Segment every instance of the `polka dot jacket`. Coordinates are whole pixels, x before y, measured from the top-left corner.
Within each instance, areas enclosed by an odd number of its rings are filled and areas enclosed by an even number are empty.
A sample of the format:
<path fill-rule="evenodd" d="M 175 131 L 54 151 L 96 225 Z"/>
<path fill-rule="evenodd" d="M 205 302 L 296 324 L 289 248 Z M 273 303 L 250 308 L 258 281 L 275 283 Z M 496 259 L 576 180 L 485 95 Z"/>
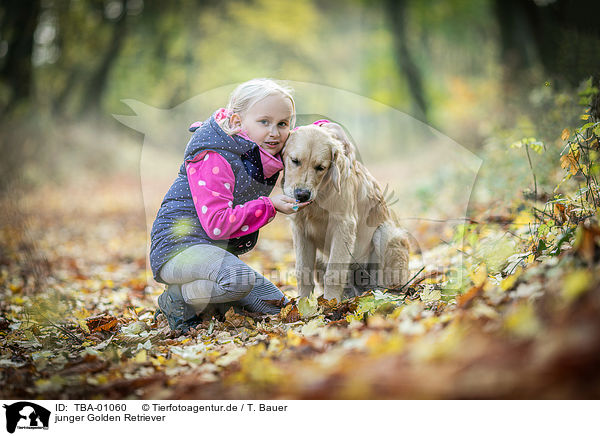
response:
<path fill-rule="evenodd" d="M 253 248 L 258 238 L 258 229 L 273 219 L 275 212 L 269 197 L 278 177 L 278 172 L 268 171 L 265 176 L 259 145 L 239 135 L 229 136 L 217 125 L 214 115 L 204 123 L 195 123 L 190 128 L 194 133 L 185 150 L 185 156 L 177 177 L 164 197 L 151 231 L 150 261 L 155 280 L 164 283 L 159 275 L 161 267 L 174 256 L 192 245 L 201 244 L 214 244 L 238 256 Z"/>

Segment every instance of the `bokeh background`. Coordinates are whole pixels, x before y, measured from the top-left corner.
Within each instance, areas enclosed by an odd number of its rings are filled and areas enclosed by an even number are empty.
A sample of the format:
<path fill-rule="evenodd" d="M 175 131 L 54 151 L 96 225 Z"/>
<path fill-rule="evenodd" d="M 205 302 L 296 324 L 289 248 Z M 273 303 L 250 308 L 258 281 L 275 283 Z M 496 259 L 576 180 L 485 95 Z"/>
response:
<path fill-rule="evenodd" d="M 596 0 L 236 0 L 2 0 L 0 8 L 0 398 L 599 398 L 599 308 L 598 145 L 600 110 L 600 3 Z M 280 316 L 267 319 L 230 313 L 205 319 L 192 336 L 173 337 L 164 320 L 154 321 L 155 301 L 162 291 L 147 269 L 147 234 L 163 194 L 175 176 L 189 134 L 186 127 L 224 105 L 234 85 L 258 76 L 286 80 L 295 88 L 302 123 L 326 116 L 342 123 L 357 143 L 360 158 L 387 189 L 387 199 L 418 243 L 410 262 L 415 281 L 400 294 L 374 292 L 338 307 L 303 301 L 301 311 L 288 304 Z M 288 224 L 280 216 L 262 230 L 258 245 L 242 259 L 268 276 L 290 297 L 295 296 L 294 255 Z"/>
<path fill-rule="evenodd" d="M 557 163 L 564 146 L 560 136 L 563 129 L 577 127 L 581 113 L 599 79 L 600 63 L 600 5 L 594 1 L 547 0 L 303 1 L 248 0 L 244 1 L 54 0 L 8 1 L 0 6 L 0 190 L 13 211 L 3 216 L 18 215 L 34 192 L 46 199 L 44 205 L 81 214 L 93 206 L 107 214 L 126 205 L 130 221 L 148 232 L 161 200 L 178 168 L 189 133 L 186 128 L 192 122 L 204 119 L 224 104 L 236 84 L 258 76 L 286 80 L 296 88 L 300 124 L 325 116 L 341 123 L 356 142 L 361 159 L 386 188 L 388 202 L 424 251 L 452 238 L 463 217 L 483 214 L 492 217 L 514 212 L 524 198 L 551 192 L 564 175 Z M 284 219 L 279 219 L 262 233 L 291 242 Z M 543 145 L 544 153 L 529 153 L 529 147 L 510 148 L 523 139 Z M 102 216 L 93 215 L 94 224 L 102 226 Z"/>
<path fill-rule="evenodd" d="M 116 187 L 113 200 L 137 204 L 136 218 L 150 226 L 161 199 L 176 172 L 188 135 L 186 126 L 224 105 L 234 84 L 256 77 L 283 79 L 301 85 L 297 92 L 300 121 L 310 121 L 310 115 L 327 116 L 341 123 L 355 139 L 362 159 L 388 190 L 388 198 L 405 227 L 418 237 L 421 249 L 439 244 L 443 225 L 470 214 L 478 205 L 499 214 L 524 192 L 554 188 L 561 175 L 556 163 L 561 150 L 560 131 L 579 122 L 579 101 L 592 87 L 592 76 L 600 70 L 600 32 L 596 17 L 600 15 L 600 5 L 594 1 L 547 0 L 303 1 L 250 0 L 246 1 L 52 0 L 8 1 L 0 7 L 0 155 L 0 187 L 5 195 L 20 198 L 39 187 L 94 184 L 94 188 L 111 180 Z M 545 144 L 545 153 L 526 157 L 524 149 L 510 150 L 507 145 L 526 137 Z M 443 150 L 463 148 L 462 159 L 470 170 L 463 174 Z M 136 108 L 141 120 L 125 122 L 129 129 L 111 115 L 136 115 Z M 118 189 L 118 185 L 134 184 L 138 189 Z"/>
<path fill-rule="evenodd" d="M 600 56 L 599 3 L 594 1 L 546 0 L 474 0 L 284 1 L 266 0 L 244 1 L 56 0 L 4 1 L 0 7 L 0 108 L 2 136 L 0 140 L 2 187 L 19 185 L 31 187 L 76 176 L 89 178 L 121 171 L 135 171 L 143 141 L 141 135 L 121 126 L 110 114 L 132 114 L 121 99 L 134 99 L 160 109 L 170 109 L 204 92 L 259 76 L 318 84 L 351 92 L 398 110 L 424 122 L 479 155 L 494 147 L 489 138 L 517 140 L 530 135 L 552 143 L 564 126 L 558 122 L 578 115 L 576 90 L 599 68 Z M 375 157 L 390 159 L 385 143 L 368 144 Z M 530 171 L 521 155 L 507 166 Z M 520 178 L 502 178 L 496 185 L 515 190 L 508 181 Z M 432 201 L 426 186 L 421 191 L 423 201 Z"/>

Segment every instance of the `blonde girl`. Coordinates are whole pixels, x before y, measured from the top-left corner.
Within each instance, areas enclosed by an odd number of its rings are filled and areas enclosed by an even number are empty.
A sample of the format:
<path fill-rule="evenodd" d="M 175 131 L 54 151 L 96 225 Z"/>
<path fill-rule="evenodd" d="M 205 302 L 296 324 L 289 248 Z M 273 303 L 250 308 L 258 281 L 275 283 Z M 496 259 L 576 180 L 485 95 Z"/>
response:
<path fill-rule="evenodd" d="M 209 304 L 216 304 L 221 311 L 233 305 L 242 307 L 253 312 L 277 313 L 280 309 L 268 301 L 286 299 L 274 284 L 240 260 L 237 256 L 252 249 L 257 241 L 259 229 L 271 221 L 277 212 L 289 214 L 306 207 L 309 203 L 300 203 L 284 195 L 269 196 L 283 167 L 280 153 L 295 122 L 295 103 L 290 89 L 270 79 L 255 79 L 239 85 L 232 94 L 226 108 L 218 109 L 206 122 L 193 124 L 190 128 L 194 133 L 186 148 L 184 159 L 176 179 L 165 196 L 152 228 L 150 259 L 155 279 L 167 285 L 165 292 L 158 298 L 159 311 L 165 315 L 171 329 L 186 331 L 198 321 L 197 314 L 205 310 Z"/>

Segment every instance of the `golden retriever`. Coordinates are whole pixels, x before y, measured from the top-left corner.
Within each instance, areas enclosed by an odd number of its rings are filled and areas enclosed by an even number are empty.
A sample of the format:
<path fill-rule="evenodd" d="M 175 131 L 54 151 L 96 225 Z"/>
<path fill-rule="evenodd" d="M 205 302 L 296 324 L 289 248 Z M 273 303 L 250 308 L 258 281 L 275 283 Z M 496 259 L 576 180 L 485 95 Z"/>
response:
<path fill-rule="evenodd" d="M 314 276 L 323 288 L 325 298 L 341 301 L 343 296 L 351 296 L 369 288 L 398 288 L 408 281 L 408 267 L 409 245 L 407 233 L 398 226 L 385 201 L 382 189 L 363 164 L 356 159 L 354 147 L 340 125 L 333 123 L 326 123 L 319 126 L 313 125 L 300 127 L 291 133 L 283 151 L 284 175 L 282 180 L 283 192 L 301 202 L 312 201 L 313 203 L 290 216 L 296 255 L 296 271 L 300 297 L 308 297 L 315 287 Z"/>

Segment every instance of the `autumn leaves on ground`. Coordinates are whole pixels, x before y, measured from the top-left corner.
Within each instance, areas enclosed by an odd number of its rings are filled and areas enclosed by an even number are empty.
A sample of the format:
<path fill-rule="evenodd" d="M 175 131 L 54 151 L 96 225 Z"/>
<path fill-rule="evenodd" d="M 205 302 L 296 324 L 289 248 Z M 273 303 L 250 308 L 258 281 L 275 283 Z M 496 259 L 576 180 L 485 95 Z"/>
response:
<path fill-rule="evenodd" d="M 565 177 L 556 194 L 504 205 L 499 215 L 480 205 L 473 210 L 468 224 L 443 230 L 451 238 L 412 257 L 412 282 L 400 291 L 374 290 L 344 302 L 328 302 L 320 298 L 296 299 L 276 316 L 234 311 L 210 315 L 187 335 L 171 334 L 163 317 L 154 320 L 155 301 L 163 289 L 152 280 L 146 268 L 146 229 L 139 184 L 135 178 L 121 177 L 41 187 L 34 192 L 8 195 L 2 207 L 0 266 L 0 394 L 3 398 L 86 399 L 146 398 L 153 399 L 332 398 L 597 398 L 600 394 L 600 289 L 598 279 L 599 242 L 597 168 L 599 123 L 587 123 L 575 132 L 563 131 L 563 157 L 555 164 Z M 257 248 L 243 259 L 273 279 L 291 297 L 295 297 L 294 258 L 287 222 L 279 218 L 263 231 Z M 515 146 L 536 152 L 536 143 L 525 139 Z M 432 234 L 426 223 L 421 223 L 418 232 Z"/>

